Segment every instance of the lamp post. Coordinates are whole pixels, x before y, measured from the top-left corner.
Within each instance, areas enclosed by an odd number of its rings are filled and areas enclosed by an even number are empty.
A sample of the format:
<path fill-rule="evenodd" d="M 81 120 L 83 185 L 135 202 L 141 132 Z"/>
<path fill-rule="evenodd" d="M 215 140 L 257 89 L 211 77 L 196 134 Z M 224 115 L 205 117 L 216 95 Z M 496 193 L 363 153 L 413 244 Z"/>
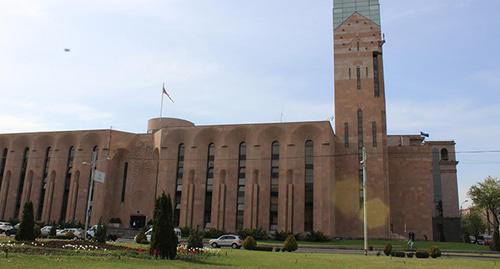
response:
<path fill-rule="evenodd" d="M 364 240 L 364 250 L 365 256 L 368 255 L 368 235 L 367 216 L 366 195 L 366 180 L 367 182 L 366 164 L 367 158 L 366 153 L 366 149 L 364 146 L 362 149 L 362 161 L 359 163 L 362 165 L 363 175 L 363 180 L 362 184 L 363 190 L 363 214 L 364 222 L 363 226 Z"/>

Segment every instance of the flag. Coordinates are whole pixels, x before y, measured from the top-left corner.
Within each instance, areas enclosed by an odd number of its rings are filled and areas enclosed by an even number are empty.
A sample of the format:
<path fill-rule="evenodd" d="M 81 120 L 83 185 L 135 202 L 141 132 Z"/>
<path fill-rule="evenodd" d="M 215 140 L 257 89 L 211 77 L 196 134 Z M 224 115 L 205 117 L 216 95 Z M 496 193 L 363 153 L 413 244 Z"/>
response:
<path fill-rule="evenodd" d="M 173 104 L 174 102 L 173 100 L 167 91 L 166 90 L 164 84 L 163 86 L 163 90 L 162 94 L 166 95 L 172 102 Z"/>
<path fill-rule="evenodd" d="M 428 133 L 422 132 L 419 134 L 423 137 L 425 137 L 429 138 L 430 135 Z"/>

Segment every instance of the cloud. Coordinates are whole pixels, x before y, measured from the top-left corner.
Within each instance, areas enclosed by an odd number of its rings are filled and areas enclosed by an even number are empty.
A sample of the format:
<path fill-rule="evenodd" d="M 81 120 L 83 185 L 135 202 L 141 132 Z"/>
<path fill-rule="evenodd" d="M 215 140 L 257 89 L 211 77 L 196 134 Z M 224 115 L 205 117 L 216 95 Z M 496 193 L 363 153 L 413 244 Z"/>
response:
<path fill-rule="evenodd" d="M 47 124 L 41 119 L 37 117 L 31 116 L 26 117 L 22 116 L 4 114 L 0 116 L 0 133 L 7 133 L 28 132 L 32 132 L 35 130 L 48 130 L 49 128 Z"/>

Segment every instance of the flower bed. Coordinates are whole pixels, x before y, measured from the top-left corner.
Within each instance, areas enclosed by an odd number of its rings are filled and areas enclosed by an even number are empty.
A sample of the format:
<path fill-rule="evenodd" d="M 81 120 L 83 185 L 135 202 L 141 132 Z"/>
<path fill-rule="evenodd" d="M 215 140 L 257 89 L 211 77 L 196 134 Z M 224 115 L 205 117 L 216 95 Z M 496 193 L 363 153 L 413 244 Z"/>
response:
<path fill-rule="evenodd" d="M 195 259 L 206 258 L 214 256 L 220 256 L 220 249 L 206 248 L 208 247 L 200 248 L 188 248 L 187 245 L 179 245 L 177 248 L 177 258 L 183 260 L 191 260 Z"/>

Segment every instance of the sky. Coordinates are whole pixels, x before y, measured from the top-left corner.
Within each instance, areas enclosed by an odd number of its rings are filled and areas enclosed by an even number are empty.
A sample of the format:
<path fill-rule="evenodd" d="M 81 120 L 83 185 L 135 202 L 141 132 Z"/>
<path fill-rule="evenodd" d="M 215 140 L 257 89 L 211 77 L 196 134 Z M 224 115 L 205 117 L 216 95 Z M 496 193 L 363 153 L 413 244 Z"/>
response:
<path fill-rule="evenodd" d="M 332 0 L 216 0 L 87 0 L 83 1 L 43 0 L 0 0 L 0 133 L 111 128 L 133 132 L 145 132 L 148 119 L 159 116 L 161 89 L 163 81 L 176 103 L 165 102 L 163 116 L 187 119 L 198 125 L 267 122 L 290 121 L 326 120 L 333 116 Z M 384 46 L 384 62 L 389 134 L 417 134 L 421 131 L 429 133 L 431 140 L 456 140 L 458 152 L 490 150 L 500 150 L 500 33 L 500 0 L 421 0 L 415 1 L 381 0 L 382 27 L 387 42 Z M 458 153 L 458 175 L 460 203 L 465 202 L 468 188 L 489 175 L 500 177 L 500 153 Z"/>

